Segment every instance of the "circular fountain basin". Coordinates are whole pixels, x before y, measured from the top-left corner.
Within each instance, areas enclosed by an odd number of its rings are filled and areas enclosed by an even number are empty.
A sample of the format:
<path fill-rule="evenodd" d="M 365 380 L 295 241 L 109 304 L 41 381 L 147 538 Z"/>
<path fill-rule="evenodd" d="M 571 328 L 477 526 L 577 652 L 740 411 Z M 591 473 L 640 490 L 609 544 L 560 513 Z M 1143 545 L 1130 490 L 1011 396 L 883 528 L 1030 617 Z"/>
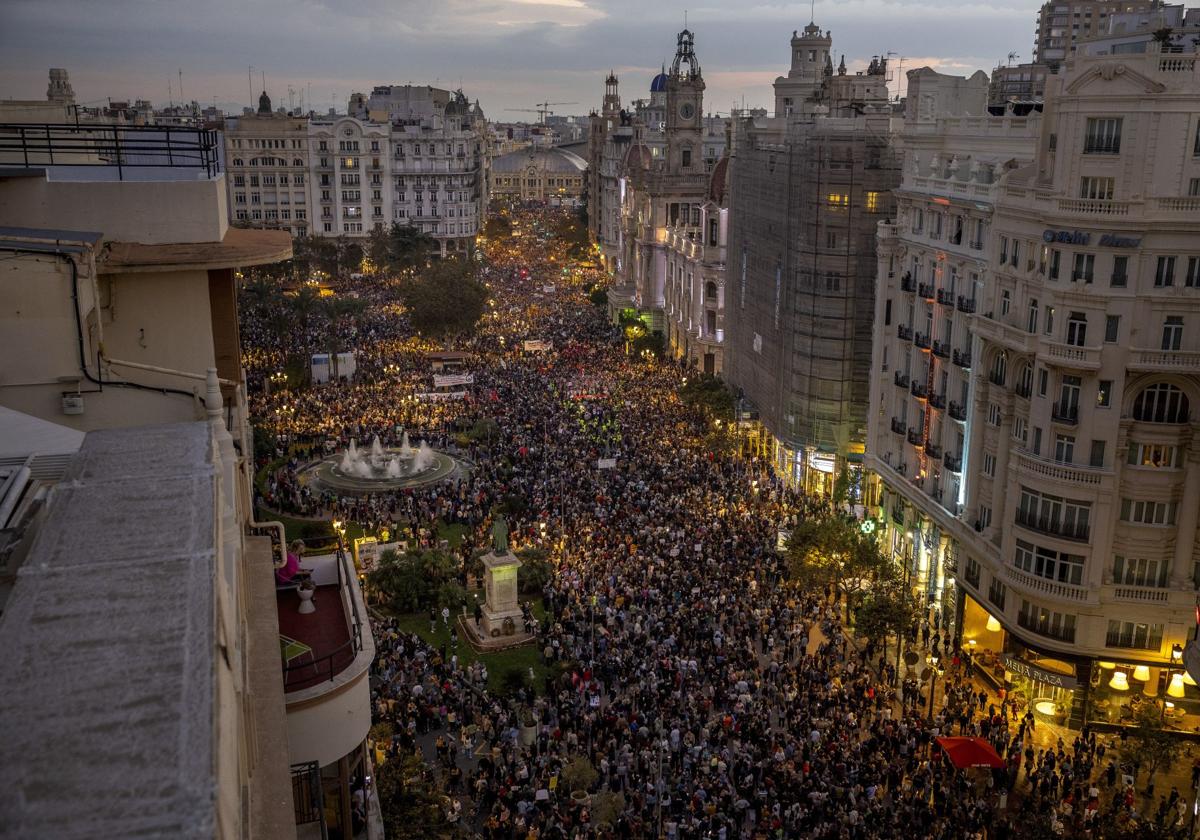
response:
<path fill-rule="evenodd" d="M 322 488 L 342 493 L 357 495 L 395 490 L 426 485 L 448 479 L 457 473 L 460 467 L 459 461 L 437 450 L 429 450 L 430 463 L 424 470 L 408 473 L 413 457 L 410 450 L 403 451 L 399 448 L 385 448 L 381 459 L 370 477 L 344 472 L 341 468 L 342 452 L 311 463 L 301 469 L 298 474 L 301 482 L 317 484 Z M 386 474 L 386 464 L 393 458 L 399 459 L 405 466 L 405 474 L 395 476 Z"/>

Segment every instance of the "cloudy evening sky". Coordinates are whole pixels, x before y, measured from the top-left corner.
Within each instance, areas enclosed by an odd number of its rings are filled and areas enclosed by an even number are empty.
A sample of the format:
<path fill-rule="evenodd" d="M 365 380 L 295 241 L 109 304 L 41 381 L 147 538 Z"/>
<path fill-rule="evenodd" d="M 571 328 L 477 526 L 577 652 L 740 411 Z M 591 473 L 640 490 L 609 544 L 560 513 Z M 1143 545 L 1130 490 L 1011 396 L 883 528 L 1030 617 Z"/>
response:
<path fill-rule="evenodd" d="M 344 109 L 348 93 L 384 83 L 425 83 L 462 88 L 493 118 L 519 120 L 527 115 L 505 109 L 531 107 L 540 100 L 577 102 L 554 109 L 559 113 L 584 113 L 600 104 L 604 75 L 611 66 L 620 76 L 622 100 L 643 96 L 660 63 L 671 59 L 686 9 L 707 84 L 706 111 L 725 113 L 733 104 L 770 105 L 772 80 L 787 70 L 790 33 L 810 21 L 810 2 L 655 0 L 0 0 L 0 98 L 42 98 L 49 66 L 67 67 L 79 102 L 145 98 L 165 105 L 170 81 L 178 101 L 178 70 L 182 68 L 185 97 L 232 110 L 249 103 L 247 66 L 254 65 L 253 97 L 259 94 L 261 71 L 276 106 L 305 93 L 307 107 Z M 890 51 L 904 58 L 904 70 L 927 64 L 952 73 L 988 71 L 1012 51 L 1029 60 L 1038 4 L 1032 0 L 816 0 L 815 22 L 833 32 L 835 55 L 845 54 L 850 69 L 863 68 L 871 56 Z"/>

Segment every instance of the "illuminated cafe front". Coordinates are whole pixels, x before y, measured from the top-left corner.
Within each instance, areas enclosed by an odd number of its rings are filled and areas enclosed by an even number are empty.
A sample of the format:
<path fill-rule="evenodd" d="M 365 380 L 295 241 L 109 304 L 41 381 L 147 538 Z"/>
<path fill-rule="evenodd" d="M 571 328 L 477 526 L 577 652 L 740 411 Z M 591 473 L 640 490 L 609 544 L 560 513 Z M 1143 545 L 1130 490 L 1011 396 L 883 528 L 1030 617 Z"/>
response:
<path fill-rule="evenodd" d="M 1134 724 L 1140 710 L 1147 704 L 1162 712 L 1168 729 L 1194 739 L 1200 739 L 1200 689 L 1183 668 L 1181 645 L 1171 646 L 1169 661 L 1127 658 L 1136 651 L 1114 651 L 1113 659 L 1105 660 L 1044 649 L 1006 630 L 996 616 L 967 593 L 961 594 L 961 647 L 970 650 L 977 674 L 997 692 L 1016 702 L 1018 717 L 1031 709 L 1038 723 L 1049 723 L 1077 730 L 1085 723 L 1097 731 L 1119 731 Z"/>

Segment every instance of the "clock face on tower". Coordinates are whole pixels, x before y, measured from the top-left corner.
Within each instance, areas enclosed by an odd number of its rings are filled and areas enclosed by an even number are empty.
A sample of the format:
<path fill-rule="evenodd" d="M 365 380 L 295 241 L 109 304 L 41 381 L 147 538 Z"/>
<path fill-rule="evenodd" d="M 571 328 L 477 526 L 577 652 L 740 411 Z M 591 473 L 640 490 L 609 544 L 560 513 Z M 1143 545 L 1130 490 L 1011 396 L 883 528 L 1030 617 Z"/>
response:
<path fill-rule="evenodd" d="M 679 106 L 679 114 L 682 120 L 688 121 L 692 119 L 695 113 L 695 109 L 692 103 L 686 102 Z"/>

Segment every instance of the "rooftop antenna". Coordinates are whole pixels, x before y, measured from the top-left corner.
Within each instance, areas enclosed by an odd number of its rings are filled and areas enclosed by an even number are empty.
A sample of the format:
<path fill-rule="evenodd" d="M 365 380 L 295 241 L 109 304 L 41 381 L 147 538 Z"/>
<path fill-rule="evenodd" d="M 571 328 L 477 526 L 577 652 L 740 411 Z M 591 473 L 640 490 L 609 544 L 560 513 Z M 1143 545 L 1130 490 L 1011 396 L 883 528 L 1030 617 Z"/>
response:
<path fill-rule="evenodd" d="M 810 25 L 815 22 L 815 0 L 811 0 L 810 5 Z"/>
<path fill-rule="evenodd" d="M 1007 66 L 1012 66 L 1012 64 L 1018 57 L 1019 59 L 1019 54 L 1015 52 L 1009 52 L 1007 58 Z"/>
<path fill-rule="evenodd" d="M 248 88 L 250 107 L 253 108 L 254 104 L 252 77 L 253 65 L 248 65 Z"/>
<path fill-rule="evenodd" d="M 169 105 L 173 107 L 173 100 L 172 85 L 170 77 L 168 77 L 168 91 Z"/>
<path fill-rule="evenodd" d="M 186 99 L 184 94 L 182 78 L 182 69 L 178 68 L 179 87 L 181 99 L 181 104 L 186 104 Z"/>

